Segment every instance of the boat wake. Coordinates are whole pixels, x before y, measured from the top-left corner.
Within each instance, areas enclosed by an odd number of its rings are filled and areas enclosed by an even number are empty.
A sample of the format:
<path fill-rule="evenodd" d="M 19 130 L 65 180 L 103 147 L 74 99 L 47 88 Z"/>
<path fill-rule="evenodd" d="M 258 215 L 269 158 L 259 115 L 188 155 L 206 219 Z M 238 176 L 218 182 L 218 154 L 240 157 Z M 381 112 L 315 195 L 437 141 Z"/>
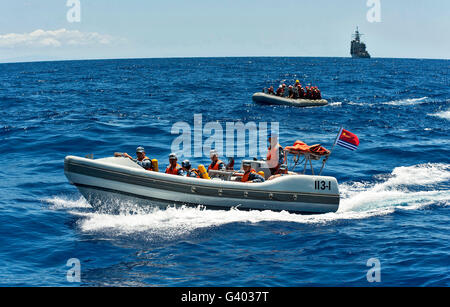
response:
<path fill-rule="evenodd" d="M 287 222 L 307 224 L 325 224 L 341 220 L 363 219 L 378 216 L 391 214 L 398 210 L 417 210 L 431 205 L 448 206 L 450 199 L 450 164 L 432 163 L 412 166 L 397 167 L 391 173 L 377 176 L 371 182 L 349 182 L 340 184 L 341 200 L 339 212 L 320 215 L 301 215 L 284 212 L 262 211 L 244 211 L 234 208 L 230 210 L 207 210 L 201 207 L 170 207 L 164 210 L 153 208 L 144 208 L 131 203 L 121 205 L 121 211 L 112 213 L 107 211 L 97 212 L 92 210 L 87 202 L 82 197 L 76 200 L 63 197 L 54 197 L 43 200 L 53 210 L 64 210 L 78 217 L 77 225 L 83 233 L 105 233 L 109 236 L 127 236 L 142 233 L 139 237 L 148 240 L 152 240 L 156 238 L 173 239 L 191 233 L 196 230 L 214 227 L 232 223 L 243 223 L 256 224 L 262 222 Z"/>
<path fill-rule="evenodd" d="M 328 104 L 328 106 L 337 107 L 338 107 L 342 106 L 342 102 L 332 102 Z"/>
<path fill-rule="evenodd" d="M 407 106 L 420 104 L 428 102 L 427 101 L 428 97 L 421 97 L 423 98 L 405 99 L 393 101 L 385 102 L 381 103 L 387 105 L 400 106 Z"/>
<path fill-rule="evenodd" d="M 404 106 L 419 105 L 425 103 L 430 102 L 429 98 L 427 97 L 422 97 L 420 98 L 404 99 L 389 101 L 378 103 L 361 102 L 357 102 L 351 101 L 347 104 L 352 105 L 369 107 L 380 104 L 382 105 L 397 106 Z"/>

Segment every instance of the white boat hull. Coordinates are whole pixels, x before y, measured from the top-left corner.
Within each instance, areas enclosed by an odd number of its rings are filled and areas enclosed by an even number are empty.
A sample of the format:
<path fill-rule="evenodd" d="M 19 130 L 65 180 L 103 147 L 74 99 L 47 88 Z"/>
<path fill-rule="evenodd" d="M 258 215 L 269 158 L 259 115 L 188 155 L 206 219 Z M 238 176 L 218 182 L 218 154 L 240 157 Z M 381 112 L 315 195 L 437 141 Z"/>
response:
<path fill-rule="evenodd" d="M 328 104 L 328 101 L 323 99 L 319 100 L 297 99 L 291 99 L 263 93 L 255 93 L 252 98 L 254 102 L 262 104 L 279 105 L 283 105 L 299 107 L 308 107 L 323 106 Z"/>
<path fill-rule="evenodd" d="M 162 207 L 169 205 L 175 205 L 202 206 L 219 209 L 236 207 L 248 210 L 261 210 L 286 211 L 305 214 L 317 214 L 337 211 L 339 206 L 339 194 L 337 181 L 334 177 L 312 176 L 286 176 L 275 180 L 262 183 L 245 183 L 198 179 L 146 171 L 128 159 L 120 158 L 110 158 L 94 160 L 69 156 L 65 160 L 65 173 L 70 182 L 76 186 L 80 192 L 93 207 L 97 208 L 128 200 L 141 204 Z M 316 182 L 324 182 L 326 186 L 323 190 L 315 190 L 323 187 Z"/>

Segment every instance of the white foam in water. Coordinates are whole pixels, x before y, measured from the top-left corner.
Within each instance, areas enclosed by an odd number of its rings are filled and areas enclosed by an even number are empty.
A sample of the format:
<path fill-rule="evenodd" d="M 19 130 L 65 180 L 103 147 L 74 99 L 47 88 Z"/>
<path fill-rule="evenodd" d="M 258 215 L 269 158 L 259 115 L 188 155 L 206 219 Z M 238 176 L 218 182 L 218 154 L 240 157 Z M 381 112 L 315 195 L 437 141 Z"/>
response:
<path fill-rule="evenodd" d="M 362 102 L 355 102 L 351 101 L 347 104 L 351 105 L 364 106 L 370 106 L 374 105 L 372 103 Z"/>
<path fill-rule="evenodd" d="M 144 209 L 131 204 L 123 204 L 122 214 L 111 214 L 82 210 L 89 206 L 83 198 L 72 200 L 55 197 L 44 201 L 51 203 L 54 209 L 69 209 L 70 213 L 82 217 L 77 223 L 83 232 L 106 232 L 110 235 L 127 235 L 142 232 L 149 238 L 154 235 L 172 238 L 191 232 L 197 229 L 212 227 L 233 223 L 256 223 L 268 221 L 290 222 L 306 224 L 322 224 L 340 220 L 361 219 L 390 214 L 397 210 L 416 210 L 432 204 L 440 203 L 447 205 L 450 199 L 450 192 L 448 188 L 448 182 L 450 178 L 450 164 L 423 164 L 414 166 L 394 168 L 393 172 L 377 183 L 365 183 L 361 182 L 345 183 L 340 185 L 341 197 L 339 212 L 320 215 L 301 215 L 284 212 L 262 211 L 241 211 L 236 209 L 224 210 L 207 210 L 203 208 L 182 207 L 180 208 L 170 207 L 164 210 L 153 208 Z M 444 187 L 439 188 L 443 183 Z"/>
<path fill-rule="evenodd" d="M 433 114 L 429 114 L 427 115 L 437 117 L 445 119 L 450 120 L 450 108 L 449 110 L 440 112 Z"/>
<path fill-rule="evenodd" d="M 342 102 L 332 102 L 328 104 L 330 105 L 328 106 L 342 106 Z"/>
<path fill-rule="evenodd" d="M 62 196 L 53 196 L 55 197 L 47 198 L 43 199 L 42 201 L 51 205 L 48 207 L 53 210 L 67 209 L 84 208 L 92 208 L 86 200 L 82 196 L 75 200 Z"/>
<path fill-rule="evenodd" d="M 421 97 L 423 98 L 407 99 L 400 100 L 394 101 L 384 102 L 383 104 L 389 105 L 400 106 L 405 106 L 421 104 L 426 102 L 426 99 L 429 97 Z"/>

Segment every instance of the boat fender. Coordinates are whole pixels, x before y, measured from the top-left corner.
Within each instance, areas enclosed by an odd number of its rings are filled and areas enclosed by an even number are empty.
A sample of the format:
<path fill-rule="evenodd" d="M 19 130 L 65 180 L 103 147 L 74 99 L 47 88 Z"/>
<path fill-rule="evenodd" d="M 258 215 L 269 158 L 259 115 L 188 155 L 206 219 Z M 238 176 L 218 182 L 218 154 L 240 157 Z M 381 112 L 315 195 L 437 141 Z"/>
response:
<path fill-rule="evenodd" d="M 208 174 L 207 170 L 206 170 L 205 166 L 200 164 L 201 165 L 198 165 L 199 174 L 201 178 L 206 179 L 211 179 Z"/>
<path fill-rule="evenodd" d="M 158 172 L 159 172 L 158 160 L 157 159 L 153 159 L 151 160 L 152 164 L 152 167 L 153 171 Z"/>

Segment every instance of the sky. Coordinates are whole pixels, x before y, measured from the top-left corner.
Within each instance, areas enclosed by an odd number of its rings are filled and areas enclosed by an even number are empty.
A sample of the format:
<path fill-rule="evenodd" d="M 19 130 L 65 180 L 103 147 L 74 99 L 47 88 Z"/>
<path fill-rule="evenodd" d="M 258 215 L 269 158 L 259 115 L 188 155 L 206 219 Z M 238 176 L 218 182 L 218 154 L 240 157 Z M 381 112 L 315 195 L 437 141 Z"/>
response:
<path fill-rule="evenodd" d="M 80 22 L 70 22 L 66 15 L 73 8 L 66 5 L 68 0 L 0 0 L 0 62 L 49 60 L 123 58 L 184 57 L 270 56 L 349 57 L 351 36 L 358 25 L 369 52 L 373 57 L 450 59 L 450 0 L 287 0 L 283 1 L 263 0 L 176 0 L 166 1 L 144 0 L 69 0 L 80 3 L 80 16 Z M 370 22 L 367 17 L 369 11 L 373 13 L 379 2 L 379 22 Z"/>

